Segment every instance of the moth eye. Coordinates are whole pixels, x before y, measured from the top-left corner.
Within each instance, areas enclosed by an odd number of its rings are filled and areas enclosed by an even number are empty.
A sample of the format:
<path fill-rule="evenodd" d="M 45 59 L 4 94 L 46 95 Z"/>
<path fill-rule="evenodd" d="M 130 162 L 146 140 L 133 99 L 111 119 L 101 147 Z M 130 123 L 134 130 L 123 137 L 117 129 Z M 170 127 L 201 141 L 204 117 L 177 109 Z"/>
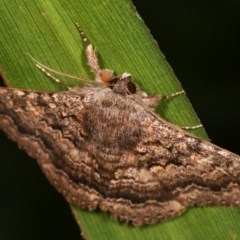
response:
<path fill-rule="evenodd" d="M 134 83 L 130 82 L 128 82 L 127 87 L 129 92 L 132 94 L 136 93 L 136 85 Z"/>

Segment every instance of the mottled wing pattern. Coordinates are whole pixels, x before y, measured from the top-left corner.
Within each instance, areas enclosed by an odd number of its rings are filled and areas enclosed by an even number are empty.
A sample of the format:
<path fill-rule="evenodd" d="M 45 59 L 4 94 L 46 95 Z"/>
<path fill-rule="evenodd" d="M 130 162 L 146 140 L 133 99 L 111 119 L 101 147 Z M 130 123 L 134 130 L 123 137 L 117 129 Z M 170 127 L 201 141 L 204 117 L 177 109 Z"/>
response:
<path fill-rule="evenodd" d="M 240 158 L 236 155 L 191 135 L 177 127 L 166 122 L 144 107 L 132 95 L 124 96 L 114 93 L 110 88 L 98 88 L 84 87 L 78 90 L 56 93 L 48 93 L 0 88 L 0 128 L 14 141 L 31 156 L 36 159 L 49 180 L 65 197 L 69 202 L 79 207 L 91 210 L 98 208 L 104 211 L 109 211 L 113 218 L 138 225 L 149 224 L 178 215 L 184 211 L 187 207 L 195 205 L 224 205 L 239 206 L 240 192 L 239 180 L 240 176 Z"/>
<path fill-rule="evenodd" d="M 91 176 L 91 162 L 89 162 L 89 154 L 84 148 L 84 133 L 82 127 L 82 119 L 81 112 L 83 108 L 83 97 L 73 93 L 69 94 L 61 93 L 48 93 L 0 88 L 0 127 L 12 140 L 17 142 L 20 148 L 24 149 L 31 156 L 36 159 L 49 180 L 59 191 L 66 195 L 68 200 L 72 202 L 78 201 L 75 204 L 91 209 L 95 209 L 99 200 L 99 194 L 92 191 L 97 196 L 92 196 L 91 190 L 87 185 Z M 74 190 L 78 197 L 81 196 L 78 200 L 74 199 Z M 81 185 L 83 189 L 81 193 Z"/>

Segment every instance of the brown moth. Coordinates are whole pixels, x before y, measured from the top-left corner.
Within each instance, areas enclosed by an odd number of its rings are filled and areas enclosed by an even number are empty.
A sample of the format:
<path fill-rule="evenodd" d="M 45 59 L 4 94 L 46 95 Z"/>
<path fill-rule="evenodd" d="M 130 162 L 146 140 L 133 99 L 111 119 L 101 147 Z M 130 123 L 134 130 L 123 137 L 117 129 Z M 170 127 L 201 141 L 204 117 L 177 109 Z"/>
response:
<path fill-rule="evenodd" d="M 5 88 L 0 88 L 0 128 L 14 141 L 32 157 L 36 159 L 42 170 L 53 186 L 64 195 L 67 201 L 81 208 L 92 210 L 98 209 L 110 212 L 113 218 L 139 226 L 146 224 L 150 224 L 179 215 L 191 206 L 240 206 L 240 157 L 228 151 L 196 137 L 157 116 L 150 106 L 155 104 L 158 98 L 146 97 L 131 80 L 131 76 L 128 72 L 116 77 L 111 70 L 100 68 L 94 48 L 83 35 L 86 46 L 86 54 L 90 68 L 96 77 L 96 81 L 102 85 L 85 85 L 57 93 L 51 93 Z M 43 65 L 37 63 L 38 67 L 45 72 Z"/>

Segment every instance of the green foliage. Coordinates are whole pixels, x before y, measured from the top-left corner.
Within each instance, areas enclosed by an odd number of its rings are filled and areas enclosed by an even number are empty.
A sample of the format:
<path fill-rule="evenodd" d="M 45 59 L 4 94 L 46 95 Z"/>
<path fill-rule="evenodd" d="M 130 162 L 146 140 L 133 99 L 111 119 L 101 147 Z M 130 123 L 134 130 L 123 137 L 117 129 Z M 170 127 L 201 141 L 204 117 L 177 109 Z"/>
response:
<path fill-rule="evenodd" d="M 73 23 L 79 22 L 90 40 L 98 50 L 102 66 L 113 69 L 118 73 L 127 72 L 131 73 L 135 82 L 149 94 L 155 94 L 166 95 L 181 90 L 181 86 L 151 35 L 129 0 L 91 0 L 47 1 L 43 0 L 33 1 L 29 0 L 21 1 L 14 0 L 10 1 L 0 0 L 0 32 L 1 36 L 0 43 L 0 67 L 2 75 L 10 87 L 29 89 L 35 89 L 47 91 L 56 91 L 63 90 L 60 86 L 50 80 L 34 66 L 33 62 L 26 53 L 30 54 L 44 64 L 56 70 L 88 78 L 92 77 L 86 65 L 83 53 L 83 44 Z M 238 209 L 220 208 L 200 208 L 192 209 L 180 217 L 156 225 L 137 228 L 112 221 L 106 213 L 84 211 L 72 207 L 76 219 L 86 239 L 185 239 L 236 239 L 240 236 L 239 223 L 240 216 Z M 186 96 L 182 95 L 161 104 L 158 109 L 160 114 L 169 121 L 184 126 L 193 126 L 200 123 Z M 192 132 L 200 137 L 207 137 L 203 129 L 199 129 Z M 80 82 L 62 77 L 60 78 L 70 85 L 76 85 Z"/>

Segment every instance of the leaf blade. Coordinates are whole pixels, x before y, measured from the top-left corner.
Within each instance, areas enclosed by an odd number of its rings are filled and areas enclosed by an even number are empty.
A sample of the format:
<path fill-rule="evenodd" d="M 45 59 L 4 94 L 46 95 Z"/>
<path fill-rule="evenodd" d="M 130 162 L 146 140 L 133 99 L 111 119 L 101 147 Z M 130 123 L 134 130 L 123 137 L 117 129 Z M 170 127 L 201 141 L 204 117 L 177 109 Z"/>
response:
<path fill-rule="evenodd" d="M 87 1 L 57 1 L 49 2 L 42 0 L 34 2 L 29 0 L 20 3 L 16 1 L 8 2 L 1 0 L 4 7 L 0 10 L 1 16 L 7 16 L 1 19 L 0 34 L 4 37 L 0 40 L 1 54 L 0 65 L 2 71 L 9 82 L 9 86 L 23 88 L 36 89 L 48 91 L 57 91 L 62 89 L 45 77 L 42 73 L 35 69 L 33 62 L 25 55 L 26 51 L 46 65 L 57 70 L 85 77 L 91 77 L 83 56 L 83 46 L 74 25 L 75 21 L 79 21 L 90 40 L 97 48 L 100 54 L 101 62 L 104 67 L 113 68 L 118 73 L 127 71 L 132 73 L 135 81 L 146 91 L 151 94 L 157 93 L 163 95 L 172 93 L 181 90 L 181 85 L 163 56 L 159 51 L 158 47 L 141 19 L 140 19 L 130 1 L 125 0 L 99 1 L 95 0 Z M 237 209 L 217 209 L 207 208 L 188 211 L 184 216 L 165 222 L 141 228 L 135 228 L 127 225 L 112 221 L 107 214 L 96 212 L 90 213 L 73 207 L 74 214 L 82 229 L 84 235 L 89 239 L 121 239 L 125 238 L 136 239 L 159 239 L 159 235 L 163 239 L 200 239 L 207 234 L 210 239 L 217 236 L 229 238 L 231 232 L 240 236 L 236 223 Z M 199 124 L 198 119 L 186 97 L 181 96 L 161 105 L 159 111 L 166 119 L 183 126 Z M 215 219 L 228 217 L 230 231 L 223 226 L 222 228 L 209 229 L 208 225 L 204 226 L 205 220 L 214 215 Z M 205 132 L 201 129 L 193 132 L 202 137 L 206 137 Z M 77 82 L 62 78 L 72 86 Z"/>

